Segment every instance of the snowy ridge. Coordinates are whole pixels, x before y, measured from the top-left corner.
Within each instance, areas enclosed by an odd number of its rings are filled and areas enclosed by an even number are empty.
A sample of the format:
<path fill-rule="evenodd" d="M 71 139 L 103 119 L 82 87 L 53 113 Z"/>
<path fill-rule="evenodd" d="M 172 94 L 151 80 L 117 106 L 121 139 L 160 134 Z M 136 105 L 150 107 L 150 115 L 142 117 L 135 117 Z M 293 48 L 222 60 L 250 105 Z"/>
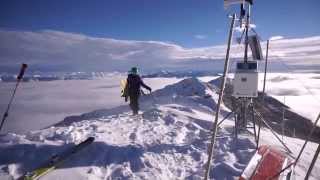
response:
<path fill-rule="evenodd" d="M 142 100 L 143 113 L 137 117 L 131 116 L 129 110 L 122 107 L 106 110 L 100 110 L 78 116 L 71 117 L 51 128 L 31 132 L 26 135 L 19 135 L 9 134 L 1 137 L 2 146 L 1 153 L 15 152 L 17 158 L 0 159 L 3 173 L 16 178 L 24 172 L 35 167 L 42 161 L 73 143 L 77 143 L 89 136 L 95 137 L 96 141 L 88 148 L 57 170 L 47 175 L 48 178 L 69 177 L 76 179 L 103 179 L 107 178 L 140 179 L 180 179 L 203 177 L 203 166 L 207 159 L 206 150 L 209 141 L 212 116 L 216 95 L 207 88 L 205 84 L 194 78 L 190 78 L 156 91 L 150 96 L 145 96 Z M 233 149 L 232 128 L 221 131 L 218 143 L 219 148 L 216 168 L 220 170 L 219 179 L 239 176 L 253 151 L 254 146 L 252 142 L 246 140 L 237 143 L 243 144 L 242 148 Z M 18 154 L 25 154 L 22 161 Z M 223 158 L 229 162 L 220 162 Z"/>
<path fill-rule="evenodd" d="M 217 100 L 217 93 L 208 88 L 208 84 L 202 82 L 195 78 L 190 78 L 156 91 L 149 95 L 143 96 L 141 100 L 142 112 L 139 116 L 132 116 L 127 106 L 110 109 L 103 109 L 77 116 L 70 117 L 50 128 L 30 132 L 24 135 L 18 135 L 10 133 L 0 137 L 0 179 L 6 179 L 17 178 L 25 172 L 31 170 L 56 153 L 60 152 L 69 147 L 74 143 L 78 143 L 88 137 L 93 136 L 96 140 L 88 147 L 73 157 L 56 170 L 46 175 L 44 179 L 127 179 L 202 179 L 204 172 L 204 165 L 207 159 L 207 147 L 209 143 L 212 124 L 215 105 Z M 218 133 L 214 162 L 212 168 L 214 179 L 234 179 L 239 176 L 254 153 L 255 146 L 250 135 L 244 133 L 236 142 L 233 137 L 233 122 L 231 118 L 223 123 Z M 230 111 L 226 107 L 222 107 L 221 118 Z M 267 140 L 273 143 L 269 135 Z M 297 147 L 299 143 L 292 144 Z M 304 164 L 301 169 L 305 169 Z"/>

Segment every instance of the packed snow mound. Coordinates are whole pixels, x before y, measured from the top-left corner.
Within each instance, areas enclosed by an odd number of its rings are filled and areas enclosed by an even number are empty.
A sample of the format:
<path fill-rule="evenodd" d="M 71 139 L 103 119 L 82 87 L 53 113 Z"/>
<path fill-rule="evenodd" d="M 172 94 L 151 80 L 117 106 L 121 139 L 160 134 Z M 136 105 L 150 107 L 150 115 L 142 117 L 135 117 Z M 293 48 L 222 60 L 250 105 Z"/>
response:
<path fill-rule="evenodd" d="M 211 130 L 215 106 L 217 99 L 216 92 L 212 91 L 206 84 L 192 77 L 154 92 L 150 95 L 143 97 L 140 102 L 142 107 L 141 112 L 138 116 L 132 116 L 128 106 L 121 106 L 110 109 L 101 109 L 78 116 L 67 117 L 63 122 L 46 129 L 30 132 L 24 135 L 8 134 L 0 136 L 0 179 L 15 179 L 41 164 L 50 157 L 90 137 L 94 137 L 95 141 L 89 146 L 73 156 L 57 169 L 46 175 L 45 179 L 135 179 L 153 179 L 157 180 L 176 179 L 203 179 L 205 163 L 208 157 L 207 153 L 212 134 Z M 219 128 L 211 170 L 212 178 L 217 179 L 237 179 L 244 169 L 255 151 L 254 138 L 245 133 L 240 135 L 238 140 L 234 139 L 233 129 L 234 122 L 231 117 L 226 119 Z M 219 122 L 230 110 L 223 106 Z M 172 100 L 173 94 L 178 94 L 176 99 Z M 190 92 L 184 90 L 188 88 Z"/>
<path fill-rule="evenodd" d="M 206 90 L 207 88 L 205 83 L 196 78 L 187 78 L 189 79 L 185 79 L 175 84 L 166 86 L 166 87 L 162 89 L 155 92 L 154 93 L 155 96 L 173 96 L 171 95 L 180 96 L 192 96 L 196 95 L 198 96 L 202 96 L 206 95 Z"/>
<path fill-rule="evenodd" d="M 89 137 L 95 137 L 95 142 L 69 160 L 56 170 L 48 174 L 45 178 L 52 179 L 62 177 L 70 179 L 199 179 L 203 177 L 205 164 L 207 159 L 207 147 L 210 141 L 213 109 L 215 105 L 216 96 L 203 96 L 209 94 L 216 94 L 205 86 L 207 85 L 194 78 L 190 78 L 153 92 L 154 100 L 150 100 L 151 96 L 145 96 L 140 103 L 143 107 L 141 115 L 132 116 L 128 107 L 119 106 L 118 108 L 106 109 L 101 109 L 78 116 L 67 117 L 64 121 L 52 127 L 22 135 L 8 134 L 0 137 L 0 150 L 2 154 L 0 159 L 1 179 L 17 178 L 24 173 L 33 169 L 50 157 Z M 228 128 L 220 130 L 217 145 L 218 149 L 216 153 L 218 159 L 214 162 L 212 171 L 220 172 L 215 175 L 216 179 L 239 177 L 254 150 L 254 142 L 244 139 L 236 142 L 233 138 L 231 125 L 227 123 Z M 167 97 L 176 93 L 180 98 L 174 101 Z M 184 89 L 189 89 L 190 93 Z"/>
<path fill-rule="evenodd" d="M 1 137 L 1 152 L 12 155 L 1 158 L 1 164 L 2 174 L 15 179 L 25 172 L 36 167 L 51 156 L 62 151 L 88 137 L 95 137 L 96 141 L 87 148 L 77 154 L 56 170 L 45 176 L 49 179 L 56 179 L 60 177 L 71 179 L 183 179 L 202 179 L 204 172 L 204 166 L 207 159 L 207 147 L 210 141 L 212 116 L 208 114 L 177 104 L 169 104 L 147 110 L 138 116 L 130 116 L 128 111 L 114 116 L 108 116 L 104 115 L 99 118 L 96 116 L 92 119 L 77 121 L 68 126 L 53 127 L 48 129 L 31 132 L 26 135 L 19 136 L 11 134 Z M 219 172 L 214 175 L 215 179 L 232 179 L 239 176 L 254 151 L 254 143 L 250 140 L 243 138 L 238 141 L 234 141 L 231 127 L 220 130 L 218 136 L 216 156 L 212 171 Z"/>
<path fill-rule="evenodd" d="M 169 104 L 178 104 L 189 107 L 192 109 L 199 109 L 203 112 L 205 108 L 207 113 L 211 113 L 215 108 L 216 104 L 216 99 L 219 97 L 215 91 L 214 92 L 208 83 L 203 82 L 196 78 L 188 78 L 171 85 L 166 86 L 162 89 L 157 90 L 147 95 L 142 96 L 140 100 L 141 108 L 144 111 L 151 107 L 155 108 L 158 106 Z M 222 109 L 222 113 L 226 113 L 226 109 Z"/>

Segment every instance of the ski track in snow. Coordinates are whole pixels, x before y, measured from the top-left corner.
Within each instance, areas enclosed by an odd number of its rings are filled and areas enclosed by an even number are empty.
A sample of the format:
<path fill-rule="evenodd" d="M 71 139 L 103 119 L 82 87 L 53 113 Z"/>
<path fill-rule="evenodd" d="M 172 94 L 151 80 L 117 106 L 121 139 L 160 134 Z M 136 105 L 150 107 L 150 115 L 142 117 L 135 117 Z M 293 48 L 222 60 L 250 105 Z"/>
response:
<path fill-rule="evenodd" d="M 70 122 L 66 122 L 51 128 L 30 132 L 25 135 L 8 134 L 0 137 L 0 179 L 17 178 L 25 172 L 34 168 L 54 154 L 60 152 L 74 144 L 80 142 L 88 137 L 95 137 L 95 142 L 77 154 L 73 156 L 60 167 L 46 175 L 43 179 L 179 179 L 202 179 L 204 174 L 204 166 L 207 159 L 207 147 L 210 142 L 210 130 L 212 126 L 213 116 L 217 94 L 209 89 L 205 84 L 196 79 L 187 79 L 178 83 L 153 92 L 153 96 L 148 96 L 141 99 L 142 113 L 137 116 L 132 116 L 128 108 L 112 109 L 100 110 L 70 118 Z M 213 164 L 211 171 L 214 179 L 234 179 L 240 176 L 255 150 L 255 144 L 250 134 L 242 134 L 236 142 L 233 137 L 233 121 L 231 117 L 223 123 L 218 132 Z M 220 120 L 230 111 L 223 105 L 221 113 Z"/>

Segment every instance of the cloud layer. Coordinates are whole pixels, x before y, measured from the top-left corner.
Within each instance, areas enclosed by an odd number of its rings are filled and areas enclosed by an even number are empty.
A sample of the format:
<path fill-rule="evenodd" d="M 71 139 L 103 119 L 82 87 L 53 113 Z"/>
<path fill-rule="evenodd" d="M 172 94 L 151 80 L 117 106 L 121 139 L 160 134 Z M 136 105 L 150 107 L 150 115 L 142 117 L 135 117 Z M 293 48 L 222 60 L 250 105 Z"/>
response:
<path fill-rule="evenodd" d="M 214 61 L 224 59 L 226 47 L 225 45 L 197 48 L 185 48 L 176 44 L 156 41 L 145 41 L 119 40 L 107 38 L 98 38 L 80 34 L 62 32 L 49 30 L 32 32 L 28 31 L 10 31 L 0 30 L 0 71 L 3 72 L 13 70 L 22 62 L 28 63 L 33 71 L 125 71 L 131 66 L 138 66 L 148 71 L 153 71 L 166 69 L 185 70 L 209 70 L 216 62 Z M 295 64 L 306 64 L 319 63 L 320 51 L 320 37 L 313 37 L 302 39 L 284 39 L 276 41 L 272 41 L 270 51 L 270 58 L 281 58 Z M 239 58 L 243 57 L 243 47 L 235 44 L 232 48 L 232 58 Z M 265 48 L 265 42 L 263 42 L 261 47 Z M 298 61 L 304 58 L 304 61 Z"/>
<path fill-rule="evenodd" d="M 65 71 L 119 71 L 125 71 L 131 66 L 136 65 L 151 69 L 161 69 L 179 66 L 179 63 L 184 63 L 183 60 L 193 60 L 199 58 L 210 58 L 208 53 L 203 54 L 203 50 L 199 49 L 186 49 L 178 45 L 169 43 L 154 41 L 136 41 L 118 40 L 107 38 L 99 38 L 78 34 L 47 30 L 45 31 L 32 32 L 10 31 L 0 31 L 0 63 L 0 67 L 3 71 L 23 62 L 30 64 L 30 67 L 35 67 L 40 70 Z"/>

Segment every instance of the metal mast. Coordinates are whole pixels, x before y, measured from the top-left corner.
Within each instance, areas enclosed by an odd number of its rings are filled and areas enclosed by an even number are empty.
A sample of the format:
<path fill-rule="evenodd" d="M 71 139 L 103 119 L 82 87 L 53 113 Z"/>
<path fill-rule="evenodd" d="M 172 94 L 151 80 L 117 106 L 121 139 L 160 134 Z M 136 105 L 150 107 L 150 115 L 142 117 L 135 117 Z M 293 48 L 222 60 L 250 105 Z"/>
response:
<path fill-rule="evenodd" d="M 216 136 L 217 132 L 218 122 L 220 111 L 220 109 L 222 101 L 227 75 L 229 63 L 229 57 L 232 40 L 233 34 L 234 25 L 236 17 L 236 14 L 233 14 L 229 32 L 228 45 L 226 54 L 226 58 L 224 66 L 224 70 L 222 82 L 220 86 L 220 91 L 219 96 L 218 103 L 216 107 L 215 120 L 212 129 L 212 136 L 211 141 L 208 152 L 209 152 L 208 158 L 205 171 L 205 180 L 209 180 L 208 179 L 210 175 L 210 169 L 211 161 L 213 157 L 213 153 L 214 147 L 216 140 Z"/>

